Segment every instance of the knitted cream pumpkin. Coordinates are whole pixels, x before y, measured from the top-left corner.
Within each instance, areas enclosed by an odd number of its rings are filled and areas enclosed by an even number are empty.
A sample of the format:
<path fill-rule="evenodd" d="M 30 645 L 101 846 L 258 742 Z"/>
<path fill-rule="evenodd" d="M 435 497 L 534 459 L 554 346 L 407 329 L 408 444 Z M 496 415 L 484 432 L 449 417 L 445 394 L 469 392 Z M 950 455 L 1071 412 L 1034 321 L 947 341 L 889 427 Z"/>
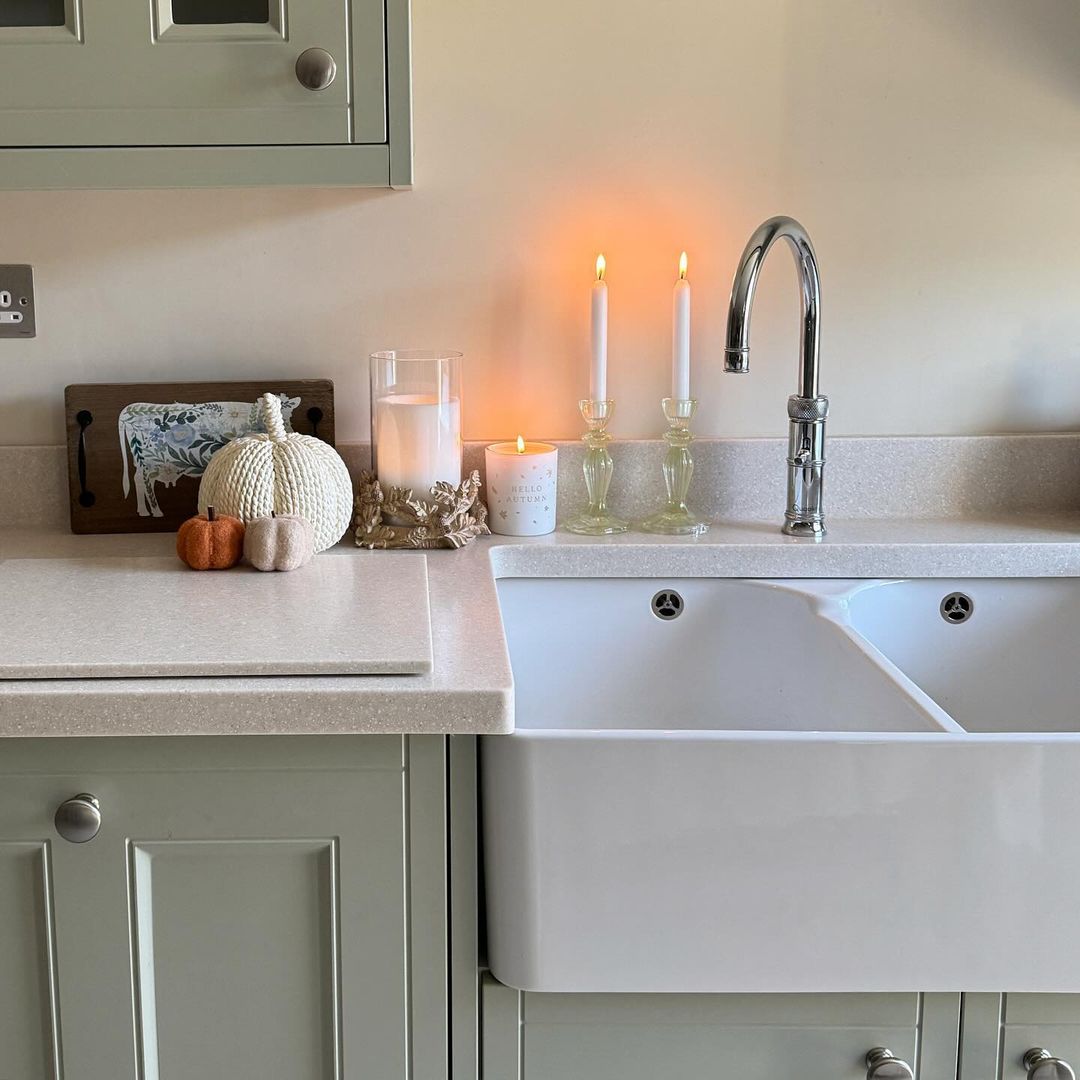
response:
<path fill-rule="evenodd" d="M 265 393 L 259 400 L 260 414 L 266 433 L 249 434 L 230 441 L 213 455 L 202 477 L 199 493 L 199 511 L 212 503 L 220 513 L 232 515 L 247 523 L 273 514 L 298 515 L 309 520 L 314 530 L 314 551 L 321 551 L 334 545 L 350 527 L 353 510 L 353 488 L 345 463 L 332 447 L 318 439 L 296 433 L 286 433 L 279 397 Z"/>

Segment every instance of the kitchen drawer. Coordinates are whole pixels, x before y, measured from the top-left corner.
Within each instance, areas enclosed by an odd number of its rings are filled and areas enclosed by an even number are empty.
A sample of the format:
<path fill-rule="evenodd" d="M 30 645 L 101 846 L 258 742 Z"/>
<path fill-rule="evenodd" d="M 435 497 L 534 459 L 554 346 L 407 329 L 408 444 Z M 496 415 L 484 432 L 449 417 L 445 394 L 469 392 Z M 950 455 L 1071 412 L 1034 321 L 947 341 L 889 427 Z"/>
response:
<path fill-rule="evenodd" d="M 1002 1013 L 1003 1022 L 1001 1044 L 1002 1048 L 1000 1080 L 1025 1080 L 1027 1072 L 1023 1064 L 1024 1055 L 1030 1048 L 1044 1048 L 1054 1055 L 1070 1063 L 1075 1070 L 1080 1071 L 1080 995 L 1020 993 L 1004 995 Z"/>
<path fill-rule="evenodd" d="M 753 995 L 544 994 L 513 991 L 488 978 L 483 992 L 485 1080 L 656 1080 L 694 1080 L 715 1076 L 756 1080 L 865 1080 L 867 1050 L 883 1045 L 913 1065 L 921 1063 L 920 1076 L 934 1080 L 955 1074 L 958 995 L 879 994 Z"/>

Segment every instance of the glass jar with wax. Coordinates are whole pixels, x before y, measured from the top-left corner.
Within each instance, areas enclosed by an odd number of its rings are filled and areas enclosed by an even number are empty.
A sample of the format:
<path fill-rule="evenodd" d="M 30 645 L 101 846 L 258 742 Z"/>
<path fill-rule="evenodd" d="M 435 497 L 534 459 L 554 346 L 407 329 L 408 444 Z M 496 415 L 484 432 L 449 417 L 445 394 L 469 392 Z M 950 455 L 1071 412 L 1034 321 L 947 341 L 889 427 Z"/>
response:
<path fill-rule="evenodd" d="M 412 490 L 416 498 L 424 498 L 436 482 L 443 481 L 458 486 L 462 479 L 462 437 L 461 352 L 418 350 L 386 350 L 371 354 L 371 418 L 373 468 L 384 490 L 394 487 Z"/>
<path fill-rule="evenodd" d="M 514 536 L 536 536 L 553 532 L 556 522 L 558 449 L 550 443 L 526 442 L 520 435 L 515 442 L 496 443 L 487 447 L 485 453 L 487 502 L 489 511 L 489 525 L 493 533 Z"/>

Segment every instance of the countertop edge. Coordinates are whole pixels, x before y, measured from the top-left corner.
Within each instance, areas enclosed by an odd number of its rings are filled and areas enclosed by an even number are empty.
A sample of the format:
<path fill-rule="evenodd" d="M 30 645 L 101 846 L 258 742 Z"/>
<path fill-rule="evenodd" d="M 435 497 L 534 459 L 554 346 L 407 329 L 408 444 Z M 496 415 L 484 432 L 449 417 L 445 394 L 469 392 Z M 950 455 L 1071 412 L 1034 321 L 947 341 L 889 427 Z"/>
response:
<path fill-rule="evenodd" d="M 293 691 L 249 685 L 259 680 L 243 680 L 244 685 L 229 689 L 208 688 L 173 696 L 166 687 L 115 688 L 110 680 L 100 680 L 88 689 L 84 680 L 74 680 L 67 684 L 21 682 L 0 687 L 0 738 L 227 736 L 232 735 L 459 735 L 504 734 L 513 730 L 513 695 L 511 687 L 458 692 L 433 690 L 406 692 L 396 689 L 318 692 L 306 688 Z M 156 705 L 162 693 L 170 698 L 170 707 L 163 723 Z M 153 709 L 158 720 L 148 725 L 147 710 Z M 172 683 L 176 680 L 139 680 L 143 682 Z M 275 708 L 265 708 L 270 697 Z"/>

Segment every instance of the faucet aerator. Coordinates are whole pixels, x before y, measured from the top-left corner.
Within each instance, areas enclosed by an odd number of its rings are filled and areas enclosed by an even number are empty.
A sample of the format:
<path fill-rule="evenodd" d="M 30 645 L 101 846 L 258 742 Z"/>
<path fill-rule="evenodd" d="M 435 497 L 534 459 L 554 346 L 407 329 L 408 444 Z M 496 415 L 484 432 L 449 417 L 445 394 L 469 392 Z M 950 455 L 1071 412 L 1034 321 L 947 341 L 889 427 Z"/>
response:
<path fill-rule="evenodd" d="M 725 356 L 724 369 L 725 373 L 744 374 L 748 374 L 750 370 L 749 357 L 749 349 L 729 349 L 725 349 Z"/>

